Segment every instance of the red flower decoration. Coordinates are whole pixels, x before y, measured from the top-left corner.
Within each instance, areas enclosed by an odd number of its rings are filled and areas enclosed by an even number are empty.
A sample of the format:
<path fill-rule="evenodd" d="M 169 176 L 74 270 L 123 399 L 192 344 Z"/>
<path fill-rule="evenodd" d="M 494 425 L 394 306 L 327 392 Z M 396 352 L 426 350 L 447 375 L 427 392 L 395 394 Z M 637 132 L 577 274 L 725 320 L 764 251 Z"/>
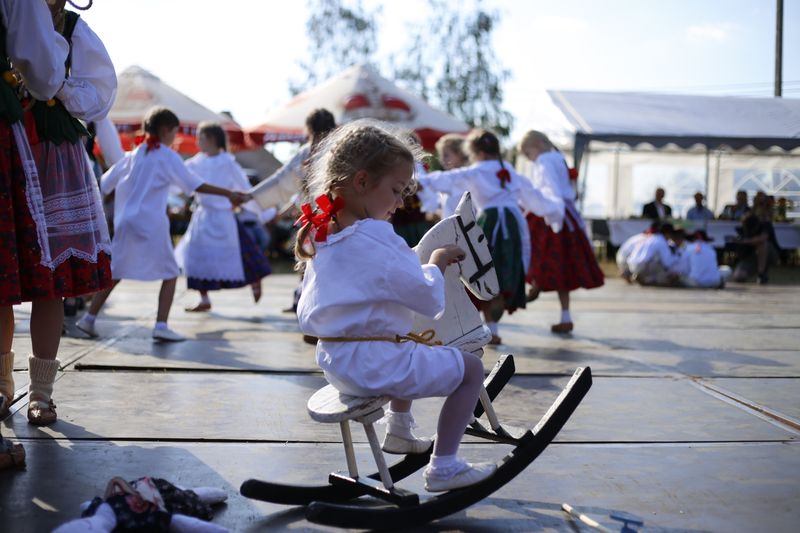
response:
<path fill-rule="evenodd" d="M 332 201 L 327 195 L 321 195 L 314 200 L 321 211 L 314 211 L 310 203 L 302 204 L 301 209 L 302 214 L 294 224 L 304 226 L 310 224 L 314 227 L 316 233 L 314 240 L 317 242 L 323 242 L 327 240 L 328 228 L 330 222 L 339 210 L 340 211 L 344 206 L 344 202 L 343 198 L 339 197 Z"/>
<path fill-rule="evenodd" d="M 511 182 L 511 176 L 509 171 L 505 168 L 501 168 L 496 174 L 499 179 L 501 183 L 501 187 L 505 189 L 505 184 Z"/>

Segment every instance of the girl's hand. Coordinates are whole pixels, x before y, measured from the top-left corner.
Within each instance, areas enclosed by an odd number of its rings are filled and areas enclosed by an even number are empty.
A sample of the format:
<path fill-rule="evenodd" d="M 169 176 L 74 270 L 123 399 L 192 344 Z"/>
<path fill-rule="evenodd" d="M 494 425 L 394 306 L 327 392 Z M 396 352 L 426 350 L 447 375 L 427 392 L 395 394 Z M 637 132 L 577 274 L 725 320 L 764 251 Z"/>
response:
<path fill-rule="evenodd" d="M 429 263 L 437 266 L 443 274 L 447 266 L 465 259 L 465 252 L 459 247 L 455 245 L 447 245 L 433 251 L 430 257 Z"/>
<path fill-rule="evenodd" d="M 252 195 L 248 193 L 238 192 L 232 191 L 229 197 L 229 199 L 235 208 L 236 207 L 252 199 Z"/>

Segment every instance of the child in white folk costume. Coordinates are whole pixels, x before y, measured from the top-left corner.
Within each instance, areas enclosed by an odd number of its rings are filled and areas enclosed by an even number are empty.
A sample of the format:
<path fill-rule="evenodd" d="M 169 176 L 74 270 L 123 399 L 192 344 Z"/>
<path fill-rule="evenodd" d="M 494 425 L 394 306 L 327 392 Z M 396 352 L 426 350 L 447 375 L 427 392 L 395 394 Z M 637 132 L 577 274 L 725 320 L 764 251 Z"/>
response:
<path fill-rule="evenodd" d="M 535 166 L 533 181 L 536 188 L 560 199 L 561 203 L 558 210 L 545 217 L 529 214 L 527 218 L 531 241 L 532 254 L 530 267 L 526 280 L 534 286 L 529 301 L 534 300 L 540 291 L 556 291 L 561 305 L 561 320 L 550 327 L 553 333 L 570 333 L 574 327 L 570 311 L 570 292 L 579 288 L 590 289 L 604 285 L 604 277 L 586 233 L 585 224 L 575 204 L 576 193 L 570 182 L 569 169 L 563 156 L 555 147 L 546 135 L 537 131 L 527 131 L 517 147 Z"/>
<path fill-rule="evenodd" d="M 471 131 L 466 140 L 467 150 L 474 163 L 467 167 L 444 171 L 432 172 L 420 178 L 421 186 L 447 194 L 455 190 L 470 190 L 474 204 L 480 213 L 478 222 L 486 235 L 502 293 L 490 302 L 480 302 L 488 326 L 492 333 L 491 344 L 499 344 L 498 322 L 504 311 L 512 312 L 526 306 L 525 287 L 525 278 L 530 262 L 530 239 L 527 226 L 520 206 L 541 216 L 550 216 L 564 206 L 559 198 L 547 196 L 547 191 L 536 190 L 530 181 L 516 172 L 511 164 L 502 160 L 499 141 L 493 133 L 481 129 Z"/>
<path fill-rule="evenodd" d="M 179 155 L 168 146 L 174 141 L 179 125 L 178 117 L 168 109 L 158 107 L 150 110 L 144 121 L 145 141 L 106 172 L 101 180 L 101 191 L 106 194 L 116 189 L 114 217 L 115 234 L 112 243 L 112 256 L 111 267 L 114 286 L 93 296 L 89 311 L 76 323 L 77 327 L 92 337 L 96 337 L 95 319 L 113 288 L 122 279 L 149 281 L 162 280 L 156 322 L 152 335 L 155 340 L 170 341 L 181 341 L 185 338 L 166 327 L 179 273 L 169 230 L 169 222 L 166 211 L 170 186 L 177 186 L 185 193 L 201 192 L 227 197 L 234 206 L 249 200 L 248 195 L 204 183 L 200 177 L 187 169 Z"/>
<path fill-rule="evenodd" d="M 449 246 L 434 250 L 429 264 L 421 265 L 416 255 L 394 231 L 388 220 L 414 186 L 414 148 L 376 122 L 360 120 L 339 128 L 325 140 L 312 164 L 308 190 L 321 210 L 315 212 L 309 204 L 304 205 L 296 247 L 298 259 L 305 262 L 304 284 L 297 311 L 302 332 L 319 337 L 317 360 L 329 382 L 344 394 L 361 396 L 388 395 L 392 397 L 383 449 L 388 453 L 424 453 L 430 446 L 430 440 L 413 436 L 412 399 L 446 396 L 439 420 L 433 454 L 424 474 L 427 491 L 444 491 L 476 483 L 494 473 L 494 464 L 469 464 L 455 455 L 477 400 L 483 377 L 483 365 L 478 357 L 447 346 L 430 346 L 408 337 L 416 312 L 432 317 L 445 311 L 443 271 L 465 254 L 459 247 Z"/>
<path fill-rule="evenodd" d="M 465 136 L 457 134 L 446 134 L 437 140 L 436 145 L 437 157 L 445 170 L 450 170 L 467 166 L 469 163 L 469 158 L 464 150 Z M 466 189 L 455 189 L 447 192 L 440 193 L 441 211 L 441 218 L 443 219 L 453 215 Z"/>
<path fill-rule="evenodd" d="M 179 266 L 187 278 L 187 288 L 200 291 L 201 301 L 194 307 L 185 309 L 190 312 L 203 312 L 212 309 L 208 291 L 251 285 L 256 303 L 261 297 L 261 279 L 272 271 L 265 255 L 251 238 L 241 222 L 239 222 L 228 199 L 218 195 L 196 194 L 197 205 L 185 234 L 176 247 L 175 254 Z M 251 188 L 248 179 L 232 155 L 226 151 L 227 143 L 225 132 L 219 124 L 206 122 L 198 125 L 197 140 L 201 152 L 186 161 L 186 166 L 209 184 L 226 189 L 243 192 Z"/>

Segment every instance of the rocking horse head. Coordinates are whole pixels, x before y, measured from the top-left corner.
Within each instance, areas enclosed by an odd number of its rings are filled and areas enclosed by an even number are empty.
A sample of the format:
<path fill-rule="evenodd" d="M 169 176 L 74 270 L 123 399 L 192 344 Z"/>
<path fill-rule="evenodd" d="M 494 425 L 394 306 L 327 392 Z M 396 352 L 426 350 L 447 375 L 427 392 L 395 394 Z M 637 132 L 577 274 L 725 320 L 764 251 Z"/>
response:
<path fill-rule="evenodd" d="M 461 279 L 465 286 L 478 298 L 482 300 L 491 300 L 499 294 L 499 285 L 485 234 L 482 229 L 477 223 L 471 199 L 470 192 L 465 192 L 453 215 L 441 221 L 425 234 L 415 249 L 422 262 L 426 262 L 433 250 L 444 245 L 453 244 L 462 248 L 465 253 L 465 258 L 451 268 L 457 268 Z"/>
<path fill-rule="evenodd" d="M 481 348 L 491 338 L 491 334 L 483 326 L 478 311 L 468 297 L 464 287 L 481 300 L 491 300 L 500 294 L 499 284 L 486 238 L 481 227 L 477 224 L 469 192 L 465 192 L 454 214 L 438 223 L 425 234 L 415 250 L 422 263 L 427 263 L 433 250 L 452 243 L 463 249 L 466 257 L 455 265 L 448 267 L 445 273 L 445 293 L 446 307 L 442 316 L 433 319 L 419 315 L 415 318 L 414 331 L 434 330 L 436 338 L 445 344 L 460 345 L 468 341 L 469 351 Z"/>

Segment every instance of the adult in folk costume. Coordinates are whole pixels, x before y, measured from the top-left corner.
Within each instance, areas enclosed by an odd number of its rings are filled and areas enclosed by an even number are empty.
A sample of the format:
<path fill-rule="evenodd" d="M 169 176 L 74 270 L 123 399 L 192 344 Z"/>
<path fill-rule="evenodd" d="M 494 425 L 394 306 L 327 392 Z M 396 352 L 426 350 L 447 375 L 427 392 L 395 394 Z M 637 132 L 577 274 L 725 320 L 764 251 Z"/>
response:
<path fill-rule="evenodd" d="M 533 285 L 531 300 L 535 299 L 539 291 L 557 291 L 561 307 L 561 319 L 550 328 L 553 333 L 568 333 L 574 328 L 570 312 L 570 292 L 579 288 L 592 289 L 603 285 L 604 279 L 587 236 L 584 222 L 575 205 L 576 194 L 570 182 L 568 166 L 563 156 L 555 147 L 545 134 L 537 131 L 528 131 L 519 143 L 519 151 L 535 164 L 533 183 L 535 188 L 562 200 L 561 208 L 543 217 L 533 213 L 527 215 L 528 227 L 531 239 L 531 261 L 526 280 Z"/>
<path fill-rule="evenodd" d="M 14 395 L 12 343 L 14 328 L 13 304 L 32 301 L 31 324 L 32 354 L 28 357 L 30 377 L 27 417 L 30 423 L 43 426 L 58 419 L 51 396 L 59 363 L 57 357 L 63 317 L 62 299 L 92 292 L 110 286 L 110 244 L 97 185 L 83 143 L 87 132 L 79 120 L 90 121 L 102 119 L 112 105 L 117 87 L 113 65 L 100 39 L 76 13 L 64 10 L 65 0 L 34 0 L 24 1 L 0 0 L 2 61 L 0 89 L 0 233 L 4 248 L 0 256 L 0 404 L 8 405 Z"/>

